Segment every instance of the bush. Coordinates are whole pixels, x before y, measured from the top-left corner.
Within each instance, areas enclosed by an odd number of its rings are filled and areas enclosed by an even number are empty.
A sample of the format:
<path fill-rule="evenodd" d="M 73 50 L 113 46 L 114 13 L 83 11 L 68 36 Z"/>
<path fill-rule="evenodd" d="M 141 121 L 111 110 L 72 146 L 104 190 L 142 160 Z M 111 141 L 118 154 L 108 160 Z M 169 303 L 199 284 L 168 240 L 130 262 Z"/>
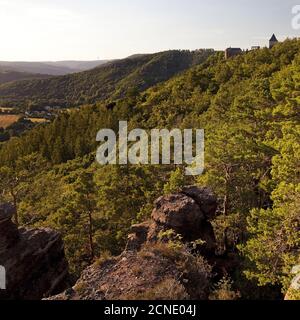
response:
<path fill-rule="evenodd" d="M 214 289 L 209 298 L 211 300 L 236 300 L 240 298 L 240 293 L 236 291 L 233 290 L 233 284 L 232 280 L 228 277 L 223 277 L 214 287 Z"/>

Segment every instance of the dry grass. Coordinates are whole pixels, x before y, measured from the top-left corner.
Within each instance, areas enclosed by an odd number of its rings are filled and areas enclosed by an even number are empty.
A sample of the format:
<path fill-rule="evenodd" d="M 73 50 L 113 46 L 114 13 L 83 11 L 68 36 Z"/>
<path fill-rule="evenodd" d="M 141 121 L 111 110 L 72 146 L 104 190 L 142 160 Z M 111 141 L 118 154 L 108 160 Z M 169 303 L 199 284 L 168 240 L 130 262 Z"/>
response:
<path fill-rule="evenodd" d="M 109 251 L 104 251 L 102 252 L 101 252 L 100 256 L 94 263 L 94 265 L 98 267 L 102 267 L 105 263 L 112 262 L 116 260 L 116 257 L 113 257 Z"/>
<path fill-rule="evenodd" d="M 140 301 L 147 300 L 159 300 L 178 301 L 182 301 L 187 300 L 190 298 L 184 286 L 178 281 L 172 278 L 167 278 L 159 283 L 154 287 L 142 292 L 138 292 L 134 294 L 124 295 L 126 296 L 121 297 L 121 300 L 142 300 Z"/>
<path fill-rule="evenodd" d="M 167 243 L 159 242 L 155 243 L 151 243 L 144 245 L 142 249 L 138 254 L 141 257 L 147 259 L 149 256 L 150 258 L 154 255 L 154 256 L 158 255 L 163 257 L 174 261 L 174 262 L 179 259 L 182 258 L 182 248 L 180 248 L 175 245 L 171 242 Z"/>
<path fill-rule="evenodd" d="M 0 127 L 6 128 L 12 124 L 18 121 L 20 117 L 20 115 L 0 115 Z"/>
<path fill-rule="evenodd" d="M 212 291 L 210 295 L 209 300 L 237 300 L 241 298 L 241 296 L 239 292 L 234 290 L 233 287 L 233 283 L 230 278 L 226 277 L 224 277 L 221 281 L 214 286 L 214 290 Z"/>
<path fill-rule="evenodd" d="M 134 265 L 131 270 L 134 275 L 138 277 L 142 275 L 144 270 L 143 270 L 142 266 L 138 265 Z"/>

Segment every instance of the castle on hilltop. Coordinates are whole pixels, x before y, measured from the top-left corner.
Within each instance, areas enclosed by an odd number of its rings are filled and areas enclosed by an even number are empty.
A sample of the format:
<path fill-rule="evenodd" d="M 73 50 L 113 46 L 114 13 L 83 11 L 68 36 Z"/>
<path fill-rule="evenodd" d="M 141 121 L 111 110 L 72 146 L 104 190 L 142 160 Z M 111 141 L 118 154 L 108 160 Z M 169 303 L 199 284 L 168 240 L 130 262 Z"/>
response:
<path fill-rule="evenodd" d="M 271 49 L 279 42 L 276 37 L 274 33 L 269 41 L 269 48 Z"/>
<path fill-rule="evenodd" d="M 232 47 L 228 48 L 225 51 L 225 58 L 226 60 L 230 58 L 238 55 L 242 53 L 242 49 L 240 48 L 230 48 Z"/>
<path fill-rule="evenodd" d="M 243 50 L 240 48 L 234 48 L 230 47 L 225 50 L 225 58 L 226 60 L 232 57 L 239 55 L 243 53 Z M 269 49 L 271 49 L 279 42 L 274 33 L 269 41 Z M 252 45 L 251 50 L 256 50 L 260 49 L 260 46 L 253 46 Z"/>

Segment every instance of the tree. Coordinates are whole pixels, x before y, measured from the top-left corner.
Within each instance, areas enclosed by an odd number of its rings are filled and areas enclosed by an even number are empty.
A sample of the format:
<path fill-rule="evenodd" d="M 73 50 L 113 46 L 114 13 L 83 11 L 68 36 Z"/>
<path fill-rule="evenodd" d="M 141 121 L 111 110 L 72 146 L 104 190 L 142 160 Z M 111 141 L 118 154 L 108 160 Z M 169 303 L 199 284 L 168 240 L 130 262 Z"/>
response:
<path fill-rule="evenodd" d="M 268 120 L 271 124 L 266 135 L 266 142 L 278 152 L 272 157 L 272 167 L 271 171 L 273 188 L 272 196 L 273 206 L 266 210 L 252 210 L 248 220 L 248 226 L 249 238 L 245 245 L 240 246 L 249 263 L 246 275 L 251 279 L 257 279 L 260 285 L 277 284 L 286 290 L 291 278 L 290 272 L 293 265 L 298 263 L 300 243 L 300 125 L 299 108 L 300 102 L 298 98 L 299 68 L 297 63 L 284 69 L 275 75 L 271 83 L 271 92 L 276 104 L 271 113 L 266 114 Z"/>
<path fill-rule="evenodd" d="M 178 167 L 176 170 L 171 173 L 169 181 L 165 184 L 164 189 L 164 193 L 167 194 L 175 193 L 180 191 L 184 186 L 185 182 L 185 178 L 184 174 L 183 169 Z"/>
<path fill-rule="evenodd" d="M 198 177 L 198 184 L 205 186 L 210 186 L 216 193 L 221 201 L 218 218 L 214 221 L 216 233 L 223 251 L 236 250 L 236 245 L 247 237 L 246 222 L 246 218 L 249 211 L 254 207 L 262 205 L 264 195 L 260 196 L 261 191 L 259 187 L 259 183 L 264 175 L 269 171 L 270 156 L 256 143 L 252 134 L 243 128 L 238 128 L 228 121 L 227 125 L 223 125 L 211 130 L 207 137 L 206 141 L 205 166 L 206 170 L 203 176 Z"/>
<path fill-rule="evenodd" d="M 21 200 L 22 196 L 24 196 L 30 185 L 33 181 L 35 176 L 41 169 L 45 169 L 47 167 L 47 163 L 42 157 L 37 154 L 32 154 L 18 159 L 14 167 L 4 166 L 0 168 L 0 184 L 2 191 L 2 198 L 7 199 L 13 203 L 15 207 L 15 214 L 14 221 L 16 225 L 19 225 L 19 214 L 18 205 Z"/>
<path fill-rule="evenodd" d="M 71 196 L 76 205 L 76 209 L 80 214 L 80 216 L 84 218 L 86 215 L 87 227 L 88 242 L 90 261 L 94 261 L 95 255 L 94 241 L 93 239 L 94 231 L 93 226 L 94 228 L 93 215 L 97 209 L 96 196 L 96 185 L 94 181 L 94 173 L 91 169 L 87 170 L 81 169 L 83 170 L 79 170 L 75 173 L 77 176 L 76 180 L 70 185 L 71 191 Z"/>
<path fill-rule="evenodd" d="M 291 268 L 299 262 L 300 232 L 300 185 L 296 188 L 292 185 L 288 185 L 282 184 L 273 195 L 275 202 L 275 208 L 266 210 L 260 209 L 253 210 L 247 220 L 248 224 L 249 239 L 246 244 L 240 246 L 242 252 L 249 260 L 248 268 L 245 274 L 250 279 L 256 279 L 261 286 L 268 285 L 281 285 L 285 293 L 291 281 Z M 280 201 L 275 200 L 276 196 L 281 197 Z"/>

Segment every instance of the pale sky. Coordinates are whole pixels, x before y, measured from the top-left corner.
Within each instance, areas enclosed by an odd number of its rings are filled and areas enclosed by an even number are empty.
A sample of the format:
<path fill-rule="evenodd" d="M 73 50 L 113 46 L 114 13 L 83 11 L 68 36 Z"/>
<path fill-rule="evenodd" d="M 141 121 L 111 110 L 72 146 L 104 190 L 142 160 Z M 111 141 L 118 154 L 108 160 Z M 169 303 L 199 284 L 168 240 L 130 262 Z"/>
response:
<path fill-rule="evenodd" d="M 255 45 L 266 45 L 269 38 L 274 32 L 281 41 L 287 37 L 300 36 L 300 30 L 296 31 L 292 27 L 292 6 L 300 4 L 300 0 L 143 0 L 0 0 L 0 60 L 16 61 L 85 60 L 108 59 L 121 58 L 137 53 L 149 53 L 172 49 L 187 49 L 208 48 L 223 49 L 230 46 L 235 46 L 246 48 Z"/>

